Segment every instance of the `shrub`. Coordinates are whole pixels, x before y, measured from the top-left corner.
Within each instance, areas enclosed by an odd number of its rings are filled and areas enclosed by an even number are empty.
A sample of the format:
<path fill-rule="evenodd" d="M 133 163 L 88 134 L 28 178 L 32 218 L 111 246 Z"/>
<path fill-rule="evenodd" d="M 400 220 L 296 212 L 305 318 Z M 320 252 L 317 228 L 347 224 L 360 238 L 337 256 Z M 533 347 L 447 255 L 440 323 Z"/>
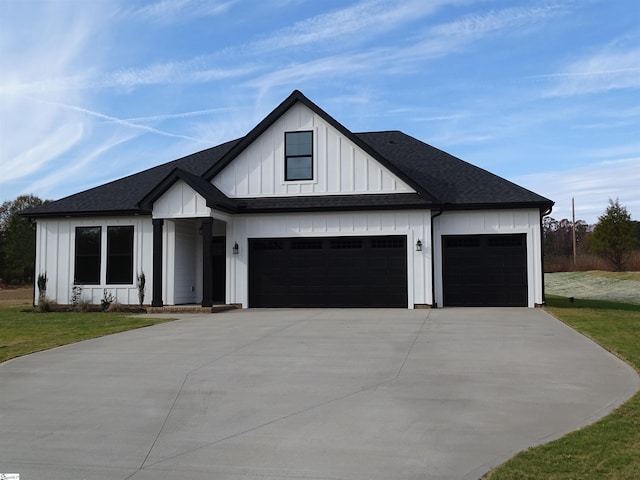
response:
<path fill-rule="evenodd" d="M 110 306 L 115 300 L 115 299 L 112 293 L 106 289 L 104 289 L 103 292 L 103 297 L 101 301 L 102 310 L 107 311 Z"/>

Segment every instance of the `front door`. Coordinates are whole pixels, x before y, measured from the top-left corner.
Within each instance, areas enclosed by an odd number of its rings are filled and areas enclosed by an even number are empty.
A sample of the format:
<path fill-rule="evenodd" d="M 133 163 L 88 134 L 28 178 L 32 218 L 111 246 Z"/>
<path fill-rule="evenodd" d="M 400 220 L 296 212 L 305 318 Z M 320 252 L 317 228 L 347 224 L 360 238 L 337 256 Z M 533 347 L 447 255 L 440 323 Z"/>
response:
<path fill-rule="evenodd" d="M 212 260 L 212 264 L 211 266 L 213 274 L 212 285 L 212 299 L 214 303 L 225 303 L 225 289 L 226 267 L 226 241 L 225 237 L 213 237 L 211 242 Z"/>

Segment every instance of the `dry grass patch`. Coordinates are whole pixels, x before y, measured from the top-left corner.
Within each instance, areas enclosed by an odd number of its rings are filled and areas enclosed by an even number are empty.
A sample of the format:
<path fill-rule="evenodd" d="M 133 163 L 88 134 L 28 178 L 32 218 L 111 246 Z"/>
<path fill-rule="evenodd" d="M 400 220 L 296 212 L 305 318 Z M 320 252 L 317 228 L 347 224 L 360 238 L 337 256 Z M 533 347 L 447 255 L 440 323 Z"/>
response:
<path fill-rule="evenodd" d="M 8 287 L 6 288 L 0 288 L 0 307 L 23 305 L 31 305 L 33 301 L 33 287 L 20 287 L 14 288 Z"/>

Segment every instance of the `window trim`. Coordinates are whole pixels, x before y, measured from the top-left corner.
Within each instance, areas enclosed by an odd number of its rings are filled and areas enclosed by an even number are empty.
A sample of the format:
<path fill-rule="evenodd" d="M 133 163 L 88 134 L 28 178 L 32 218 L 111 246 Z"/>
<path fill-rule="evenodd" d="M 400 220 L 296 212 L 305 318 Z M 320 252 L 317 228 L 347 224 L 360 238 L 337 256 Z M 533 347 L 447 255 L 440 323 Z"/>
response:
<path fill-rule="evenodd" d="M 284 131 L 284 181 L 288 183 L 298 183 L 313 182 L 315 179 L 314 142 L 314 130 L 298 130 L 296 131 Z M 307 133 L 311 134 L 311 148 L 309 154 L 297 155 L 287 155 L 287 139 L 288 135 L 302 134 L 300 133 Z M 308 178 L 300 178 L 290 179 L 288 176 L 288 165 L 289 159 L 302 158 L 308 158 L 309 156 L 311 160 L 310 175 Z"/>
<path fill-rule="evenodd" d="M 74 240 L 74 284 L 87 285 L 101 285 L 102 259 L 102 226 L 95 225 L 93 226 L 76 226 L 74 232 L 75 237 Z M 96 281 L 85 281 L 85 279 L 78 279 L 78 266 L 79 264 L 78 243 L 79 238 L 78 231 L 82 229 L 96 229 L 97 233 L 98 253 L 90 255 L 84 254 L 80 254 L 80 258 L 97 258 L 98 276 Z"/>

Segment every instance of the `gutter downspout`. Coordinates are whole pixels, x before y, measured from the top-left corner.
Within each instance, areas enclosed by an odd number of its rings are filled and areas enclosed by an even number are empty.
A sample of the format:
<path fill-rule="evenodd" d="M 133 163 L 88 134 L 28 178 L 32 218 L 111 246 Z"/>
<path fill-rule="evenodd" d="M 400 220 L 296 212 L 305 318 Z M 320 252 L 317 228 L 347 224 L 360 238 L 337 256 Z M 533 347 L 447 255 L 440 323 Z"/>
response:
<path fill-rule="evenodd" d="M 540 230 L 541 252 L 541 262 L 542 286 L 542 302 L 541 307 L 546 305 L 545 285 L 544 276 L 544 239 L 543 218 L 551 213 L 552 207 L 547 208 L 549 209 L 544 210 L 540 209 Z"/>
<path fill-rule="evenodd" d="M 443 214 L 444 208 L 440 207 L 440 210 L 434 215 L 432 214 L 430 218 L 431 249 L 431 253 L 432 257 L 431 262 L 432 284 L 432 298 L 433 302 L 432 304 L 432 308 L 439 308 L 436 301 L 435 290 L 435 285 L 436 281 L 435 276 L 435 261 L 434 238 L 434 219 L 438 217 Z"/>

